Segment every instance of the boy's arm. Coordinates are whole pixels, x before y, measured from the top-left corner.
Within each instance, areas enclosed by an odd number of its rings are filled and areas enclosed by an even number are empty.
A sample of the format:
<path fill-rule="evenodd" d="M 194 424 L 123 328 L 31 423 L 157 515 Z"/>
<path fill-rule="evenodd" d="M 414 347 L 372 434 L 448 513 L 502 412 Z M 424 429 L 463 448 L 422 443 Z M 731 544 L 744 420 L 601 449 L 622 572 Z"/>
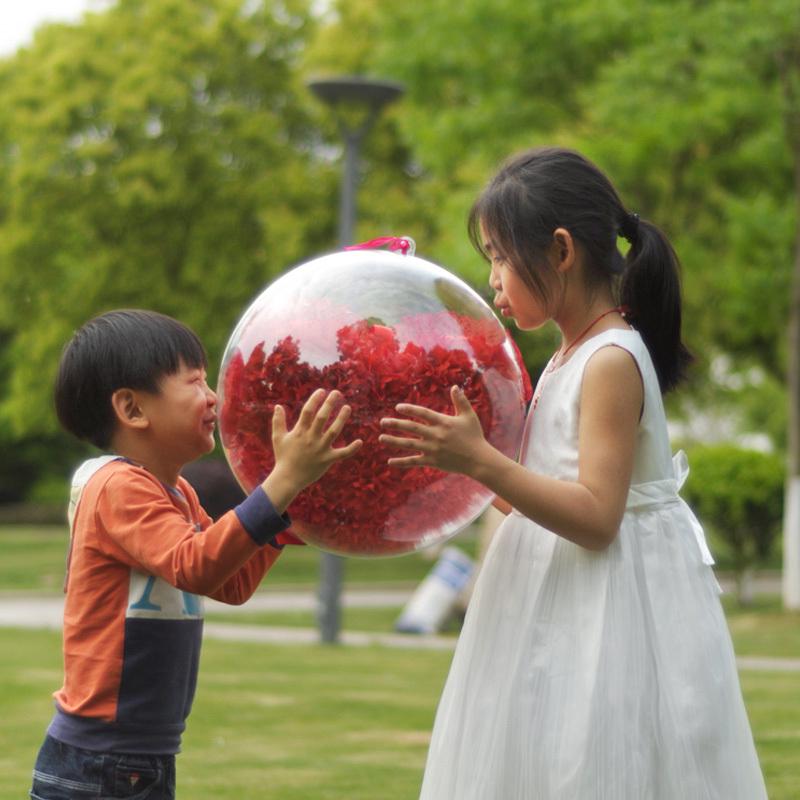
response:
<path fill-rule="evenodd" d="M 162 486 L 144 470 L 135 469 L 113 473 L 98 497 L 95 513 L 98 526 L 104 530 L 110 543 L 111 555 L 133 567 L 162 578 L 182 590 L 196 594 L 209 595 L 215 592 L 275 536 L 288 527 L 288 517 L 277 513 L 263 490 L 257 489 L 235 509 L 228 512 L 204 530 L 196 531 L 194 522 L 188 521 L 167 495 Z"/>
<path fill-rule="evenodd" d="M 115 470 L 105 481 L 94 505 L 97 529 L 106 531 L 111 557 L 160 577 L 181 590 L 196 594 L 208 595 L 214 593 L 262 547 L 271 543 L 290 523 L 284 511 L 299 492 L 322 475 L 332 464 L 351 456 L 363 445 L 360 439 L 338 449 L 333 446 L 351 411 L 346 404 L 334 415 L 334 410 L 342 397 L 338 391 L 327 392 L 319 389 L 306 401 L 293 428 L 287 429 L 285 410 L 280 406 L 275 407 L 272 422 L 272 439 L 276 464 L 261 486 L 253 491 L 241 504 L 204 530 L 197 520 L 181 513 L 160 482 L 142 468 Z"/>
<path fill-rule="evenodd" d="M 250 599 L 267 573 L 272 567 L 280 554 L 281 550 L 268 546 L 256 552 L 238 571 L 221 585 L 216 591 L 209 594 L 212 599 L 231 605 L 241 605 Z"/>
<path fill-rule="evenodd" d="M 233 605 L 239 605 L 247 601 L 253 594 L 280 554 L 282 546 L 282 539 L 276 536 L 268 546 L 262 548 L 258 551 L 232 576 L 221 585 L 218 590 L 209 595 L 213 599 Z M 213 521 L 197 500 L 194 490 L 188 487 L 188 492 L 192 493 L 192 501 L 202 528 L 206 529 L 212 525 Z"/>

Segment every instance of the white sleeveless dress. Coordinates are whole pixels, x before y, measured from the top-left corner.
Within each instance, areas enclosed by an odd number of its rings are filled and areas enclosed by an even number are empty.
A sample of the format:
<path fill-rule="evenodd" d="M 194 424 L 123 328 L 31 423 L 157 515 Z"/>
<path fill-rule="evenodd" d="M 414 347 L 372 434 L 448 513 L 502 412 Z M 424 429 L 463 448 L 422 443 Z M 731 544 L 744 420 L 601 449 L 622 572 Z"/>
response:
<path fill-rule="evenodd" d="M 584 342 L 563 366 L 542 377 L 538 405 L 529 416 L 521 461 L 533 471 L 568 481 L 577 480 L 579 401 L 584 368 L 590 356 L 603 346 L 616 345 L 633 354 L 643 378 L 645 399 L 628 502 L 618 535 L 607 551 L 592 552 L 554 534 L 513 511 L 496 532 L 476 585 L 437 713 L 420 800 L 761 800 L 767 796 L 740 690 L 732 646 L 701 527 L 677 492 L 688 470 L 681 453 L 673 463 L 658 380 L 644 342 L 636 331 L 608 330 Z"/>

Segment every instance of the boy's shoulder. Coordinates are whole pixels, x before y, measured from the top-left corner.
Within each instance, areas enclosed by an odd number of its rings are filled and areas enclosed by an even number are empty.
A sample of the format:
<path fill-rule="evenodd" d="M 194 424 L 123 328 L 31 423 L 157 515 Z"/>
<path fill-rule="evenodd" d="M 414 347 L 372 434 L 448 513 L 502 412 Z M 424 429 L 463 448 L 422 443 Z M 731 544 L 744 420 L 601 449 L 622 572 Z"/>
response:
<path fill-rule="evenodd" d="M 72 478 L 70 493 L 69 516 L 71 522 L 79 503 L 95 505 L 101 495 L 110 490 L 117 496 L 146 492 L 163 492 L 163 488 L 158 480 L 145 469 L 121 457 L 115 456 L 101 456 L 85 462 L 77 469 Z"/>
<path fill-rule="evenodd" d="M 203 515 L 195 490 L 185 478 L 179 476 L 177 485 L 174 489 L 167 486 L 145 468 L 122 457 L 104 456 L 85 462 L 76 472 L 72 482 L 68 515 L 71 529 L 73 528 L 78 512 L 79 505 L 82 510 L 80 516 L 82 520 L 87 520 L 97 512 L 114 517 L 125 508 L 140 507 L 151 504 L 170 508 L 186 516 L 187 510 L 192 519 Z"/>
<path fill-rule="evenodd" d="M 107 491 L 112 491 L 118 500 L 120 496 L 133 494 L 164 498 L 174 495 L 187 502 L 192 507 L 199 502 L 193 486 L 180 475 L 175 489 L 165 485 L 154 475 L 143 467 L 122 457 L 114 456 L 103 456 L 84 463 L 76 472 L 72 484 L 73 492 L 77 489 L 79 494 L 92 494 L 95 498 Z M 91 491 L 85 492 L 85 487 Z"/>
<path fill-rule="evenodd" d="M 159 481 L 144 468 L 120 456 L 101 456 L 84 462 L 76 471 L 72 479 L 72 488 L 82 489 L 90 485 L 94 488 L 98 488 L 112 481 L 122 487 L 128 482 L 137 483 L 143 480 L 149 483 L 160 485 Z"/>

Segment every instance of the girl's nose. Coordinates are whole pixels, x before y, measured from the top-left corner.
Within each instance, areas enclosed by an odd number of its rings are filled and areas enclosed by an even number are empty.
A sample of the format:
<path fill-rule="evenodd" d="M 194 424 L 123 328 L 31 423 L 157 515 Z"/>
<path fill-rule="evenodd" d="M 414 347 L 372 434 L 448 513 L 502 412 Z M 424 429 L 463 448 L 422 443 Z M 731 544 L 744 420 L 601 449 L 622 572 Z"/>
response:
<path fill-rule="evenodd" d="M 499 292 L 501 286 L 499 276 L 496 272 L 494 266 L 492 266 L 489 277 L 489 281 L 488 281 L 490 288 L 494 290 L 495 292 Z"/>
<path fill-rule="evenodd" d="M 217 396 L 215 392 L 211 388 L 207 386 L 206 389 L 207 397 L 207 401 L 209 406 L 215 406 L 217 403 Z"/>

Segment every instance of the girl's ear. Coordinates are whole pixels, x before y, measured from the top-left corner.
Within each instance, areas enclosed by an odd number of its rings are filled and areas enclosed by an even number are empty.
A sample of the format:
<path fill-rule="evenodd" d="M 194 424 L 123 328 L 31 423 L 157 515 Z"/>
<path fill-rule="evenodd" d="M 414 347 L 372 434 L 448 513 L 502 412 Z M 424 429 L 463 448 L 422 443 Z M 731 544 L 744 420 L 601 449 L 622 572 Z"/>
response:
<path fill-rule="evenodd" d="M 137 392 L 127 388 L 117 389 L 112 395 L 111 402 L 118 424 L 123 427 L 130 428 L 142 429 L 147 427 L 149 423 L 148 419 L 141 406 Z"/>
<path fill-rule="evenodd" d="M 571 269 L 576 259 L 576 252 L 574 239 L 568 230 L 564 228 L 557 228 L 553 234 L 553 240 L 552 251 L 555 267 L 558 272 L 563 273 Z"/>

